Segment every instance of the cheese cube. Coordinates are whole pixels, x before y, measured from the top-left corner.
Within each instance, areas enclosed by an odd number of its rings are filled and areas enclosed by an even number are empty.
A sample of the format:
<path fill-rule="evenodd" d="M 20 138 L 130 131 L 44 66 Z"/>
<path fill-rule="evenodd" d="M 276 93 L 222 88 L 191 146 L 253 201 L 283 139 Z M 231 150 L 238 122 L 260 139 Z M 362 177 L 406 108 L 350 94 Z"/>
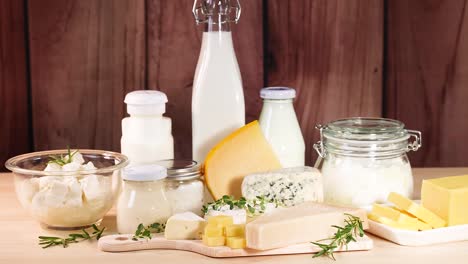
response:
<path fill-rule="evenodd" d="M 228 237 L 244 237 L 245 233 L 245 225 L 231 225 L 225 227 L 225 235 Z"/>
<path fill-rule="evenodd" d="M 314 241 L 328 238 L 336 232 L 336 228 L 331 227 L 334 225 L 339 226 L 345 226 L 344 220 L 348 218 L 345 213 L 353 215 L 360 218 L 363 222 L 364 230 L 368 227 L 367 215 L 365 210 L 352 208 L 341 207 L 337 207 L 320 203 L 306 202 L 299 205 L 287 208 L 282 208 L 274 211 L 269 214 L 262 215 L 246 225 L 245 230 L 247 246 L 249 248 L 260 250 L 265 250 Z"/>
<path fill-rule="evenodd" d="M 223 236 L 224 234 L 224 227 L 219 225 L 212 224 L 208 223 L 204 228 L 204 231 L 203 236 L 206 237 L 216 237 Z"/>
<path fill-rule="evenodd" d="M 409 199 L 395 192 L 391 192 L 388 197 L 388 200 L 393 203 L 401 210 L 403 210 L 413 215 L 423 221 L 429 225 L 434 228 L 438 228 L 446 226 L 446 222 L 441 218 L 429 210 L 422 206 L 415 203 Z"/>
<path fill-rule="evenodd" d="M 418 231 L 419 229 L 417 223 L 401 223 L 393 220 L 387 217 L 381 216 L 373 213 L 369 213 L 368 216 L 369 219 L 382 224 L 395 228 L 401 229 L 414 231 Z"/>
<path fill-rule="evenodd" d="M 214 225 L 224 227 L 228 226 L 233 224 L 233 220 L 232 216 L 221 215 L 217 215 L 217 216 L 208 217 L 208 224 L 210 225 Z"/>
<path fill-rule="evenodd" d="M 218 246 L 224 246 L 225 244 L 225 237 L 223 236 L 211 237 L 207 237 L 209 236 L 204 235 L 202 239 L 203 244 L 207 246 L 213 247 Z"/>
<path fill-rule="evenodd" d="M 171 240 L 179 240 L 200 239 L 205 224 L 205 220 L 197 215 L 191 212 L 184 212 L 186 213 L 175 214 L 169 218 L 166 224 L 164 235 L 166 239 Z M 222 228 L 221 231 L 222 234 Z"/>
<path fill-rule="evenodd" d="M 241 249 L 246 247 L 246 241 L 244 237 L 227 237 L 226 240 L 226 246 L 230 247 L 232 249 Z"/>
<path fill-rule="evenodd" d="M 436 214 L 446 221 L 448 226 L 468 224 L 468 175 L 458 176 L 448 177 L 426 180 L 423 181 L 421 193 L 421 199 L 422 205 Z"/>

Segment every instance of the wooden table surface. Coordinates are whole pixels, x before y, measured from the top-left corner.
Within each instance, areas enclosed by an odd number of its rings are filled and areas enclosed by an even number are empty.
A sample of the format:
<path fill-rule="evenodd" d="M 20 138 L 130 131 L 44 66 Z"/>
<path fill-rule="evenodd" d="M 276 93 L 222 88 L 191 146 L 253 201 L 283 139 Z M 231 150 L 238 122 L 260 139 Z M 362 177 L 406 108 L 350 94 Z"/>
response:
<path fill-rule="evenodd" d="M 57 234 L 42 229 L 19 204 L 14 191 L 12 174 L 0 174 L 0 229 L 2 236 L 0 243 L 0 263 L 4 264 L 11 263 L 96 263 L 136 263 L 140 264 L 149 263 L 153 264 L 160 263 L 243 263 L 247 262 L 256 263 L 341 263 L 413 263 L 422 263 L 426 264 L 433 263 L 468 263 L 468 241 L 422 247 L 403 247 L 383 240 L 373 236 L 375 247 L 371 251 L 340 253 L 336 253 L 337 262 L 325 257 L 312 259 L 311 254 L 294 255 L 286 256 L 238 258 L 228 259 L 215 259 L 188 252 L 169 250 L 155 250 L 121 253 L 110 253 L 102 252 L 97 249 L 96 242 L 85 242 L 74 244 L 67 248 L 54 247 L 56 248 L 43 249 L 37 245 L 39 235 Z M 468 174 L 468 168 L 436 168 L 432 169 L 414 169 L 416 195 L 418 197 L 422 179 L 463 174 Z M 108 234 L 115 233 L 115 215 L 112 211 L 105 218 L 102 224 L 108 228 Z M 67 232 L 57 233 L 64 236 Z"/>

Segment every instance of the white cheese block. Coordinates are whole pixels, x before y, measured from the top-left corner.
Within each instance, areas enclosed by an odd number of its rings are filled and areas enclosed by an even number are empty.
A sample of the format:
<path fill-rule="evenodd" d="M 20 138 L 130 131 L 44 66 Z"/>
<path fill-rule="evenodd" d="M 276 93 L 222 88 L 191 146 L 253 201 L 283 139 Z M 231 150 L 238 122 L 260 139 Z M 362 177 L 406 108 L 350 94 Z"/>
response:
<path fill-rule="evenodd" d="M 234 209 L 230 210 L 228 205 L 226 205 L 217 210 L 209 209 L 208 211 L 205 215 L 205 219 L 209 218 L 208 217 L 221 215 L 230 216 L 233 218 L 233 224 L 245 224 L 247 220 L 247 212 L 243 209 Z"/>
<path fill-rule="evenodd" d="M 166 239 L 171 240 L 181 240 L 200 239 L 205 224 L 205 220 L 192 212 L 185 212 L 183 213 L 175 214 L 169 218 L 166 224 L 165 232 L 164 234 Z"/>
<path fill-rule="evenodd" d="M 345 225 L 344 221 L 347 217 L 344 213 L 348 213 L 361 218 L 364 229 L 368 228 L 367 214 L 364 209 L 360 209 L 330 206 L 325 204 L 310 202 L 306 202 L 299 205 L 287 208 L 282 208 L 274 211 L 267 215 L 260 216 L 246 225 L 246 239 L 247 247 L 258 250 L 265 250 L 289 246 L 295 244 L 311 242 L 331 237 L 337 231 L 331 225 L 341 226 Z"/>
<path fill-rule="evenodd" d="M 242 195 L 248 200 L 254 199 L 258 196 L 263 196 L 267 198 L 276 200 L 282 203 L 286 206 L 293 206 L 307 201 L 318 202 L 323 202 L 323 186 L 321 173 L 318 169 L 310 167 L 296 167 L 294 168 L 288 168 L 256 174 L 252 174 L 244 177 L 242 184 Z"/>

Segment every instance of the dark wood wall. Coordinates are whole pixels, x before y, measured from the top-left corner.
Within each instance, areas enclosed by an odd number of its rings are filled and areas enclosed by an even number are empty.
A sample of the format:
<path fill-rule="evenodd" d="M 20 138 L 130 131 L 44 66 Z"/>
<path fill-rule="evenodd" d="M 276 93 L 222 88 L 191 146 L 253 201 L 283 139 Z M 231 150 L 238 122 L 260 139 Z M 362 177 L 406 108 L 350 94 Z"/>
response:
<path fill-rule="evenodd" d="M 284 85 L 296 88 L 299 95 L 295 105 L 307 146 L 307 160 L 310 165 L 316 159 L 311 147 L 318 137 L 315 124 L 350 116 L 383 116 L 402 120 L 409 128 L 423 131 L 424 145 L 420 151 L 409 156 L 414 166 L 468 166 L 468 149 L 465 144 L 468 133 L 468 24 L 465 14 L 466 0 L 241 0 L 242 12 L 240 23 L 233 27 L 234 43 L 243 78 L 248 121 L 257 119 L 261 108 L 259 89 L 265 86 Z M 201 43 L 201 27 L 195 25 L 191 12 L 193 0 L 0 0 L 0 163 L 14 155 L 36 150 L 70 147 L 120 150 L 120 121 L 125 115 L 123 99 L 127 92 L 138 89 L 159 89 L 169 96 L 168 114 L 173 120 L 173 131 L 176 141 L 176 157 L 191 157 L 191 93 L 193 77 Z"/>

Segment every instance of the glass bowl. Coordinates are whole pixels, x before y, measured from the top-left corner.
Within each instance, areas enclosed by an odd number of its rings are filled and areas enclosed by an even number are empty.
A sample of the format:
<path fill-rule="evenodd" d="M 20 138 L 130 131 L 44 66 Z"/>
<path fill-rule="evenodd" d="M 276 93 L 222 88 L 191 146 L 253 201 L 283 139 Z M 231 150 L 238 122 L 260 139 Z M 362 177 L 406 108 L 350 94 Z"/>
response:
<path fill-rule="evenodd" d="M 17 196 L 21 204 L 45 228 L 60 230 L 69 230 L 86 228 L 94 224 L 99 224 L 104 216 L 112 207 L 120 189 L 120 177 L 121 171 L 129 162 L 127 157 L 119 153 L 99 150 L 85 150 L 78 150 L 82 155 L 85 163 L 92 162 L 97 169 L 74 171 L 44 171 L 52 155 L 66 155 L 69 150 L 56 150 L 37 152 L 17 156 L 8 160 L 5 165 L 14 175 L 14 183 Z"/>

